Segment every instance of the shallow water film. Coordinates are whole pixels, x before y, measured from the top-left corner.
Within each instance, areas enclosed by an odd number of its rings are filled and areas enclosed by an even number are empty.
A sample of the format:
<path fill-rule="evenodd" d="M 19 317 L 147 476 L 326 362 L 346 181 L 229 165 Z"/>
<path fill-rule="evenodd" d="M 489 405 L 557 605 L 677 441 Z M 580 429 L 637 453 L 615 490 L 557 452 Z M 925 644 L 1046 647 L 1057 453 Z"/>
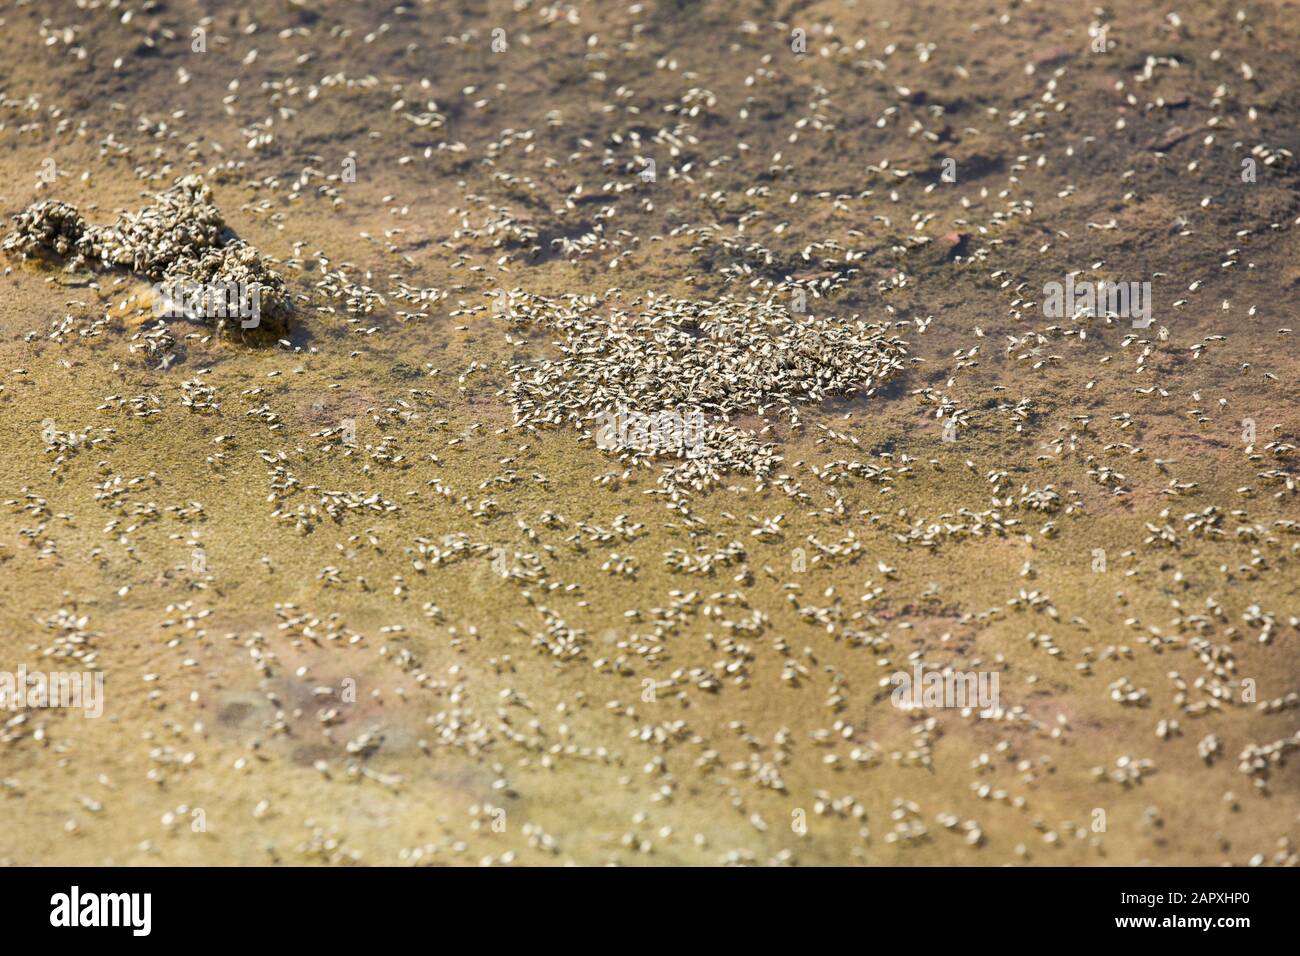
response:
<path fill-rule="evenodd" d="M 1300 807 L 1300 359 L 1295 328 L 1300 297 L 1300 25 L 1287 3 L 884 2 L 432 2 L 0 2 L 0 862 L 16 865 L 1295 865 Z"/>

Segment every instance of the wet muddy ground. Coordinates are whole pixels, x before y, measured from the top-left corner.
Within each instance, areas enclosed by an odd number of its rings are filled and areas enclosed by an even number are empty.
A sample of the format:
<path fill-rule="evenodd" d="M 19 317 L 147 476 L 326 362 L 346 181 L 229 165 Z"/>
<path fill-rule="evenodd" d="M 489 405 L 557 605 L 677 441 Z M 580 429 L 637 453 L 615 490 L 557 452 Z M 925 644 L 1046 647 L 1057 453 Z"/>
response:
<path fill-rule="evenodd" d="M 0 713 L 0 859 L 13 864 L 1294 864 L 1300 801 L 1300 527 L 1295 446 L 1300 445 L 1296 5 L 995 3 L 196 3 L 0 4 L 0 213 L 57 198 L 102 225 L 185 177 L 201 175 L 231 229 L 273 261 L 296 304 L 290 327 L 272 332 L 154 316 L 150 280 L 131 270 L 9 254 L 0 263 L 0 670 L 103 672 L 103 716 L 58 707 Z M 671 460 L 599 447 L 590 427 L 518 425 L 515 383 L 558 355 L 557 334 L 522 307 L 638 317 L 660 299 L 780 301 L 801 317 L 876 324 L 907 347 L 901 369 L 872 389 L 754 411 L 733 418 L 782 458 L 768 476 L 728 471 L 705 489 L 664 485 Z M 890 676 L 917 667 L 999 675 L 994 713 L 894 706 Z M 1048 283 L 1150 282 L 1151 319 L 1043 311 Z M 643 368 L 640 395 L 663 376 Z"/>

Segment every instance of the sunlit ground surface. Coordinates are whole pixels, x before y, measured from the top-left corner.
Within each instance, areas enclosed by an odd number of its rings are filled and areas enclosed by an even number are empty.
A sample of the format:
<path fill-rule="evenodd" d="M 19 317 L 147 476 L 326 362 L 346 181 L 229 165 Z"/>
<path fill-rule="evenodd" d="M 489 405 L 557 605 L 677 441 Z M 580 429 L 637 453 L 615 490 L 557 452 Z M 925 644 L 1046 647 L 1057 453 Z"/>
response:
<path fill-rule="evenodd" d="M 1116 4 L 1099 52 L 1089 5 L 1057 3 L 539 4 L 188 3 L 131 2 L 0 7 L 0 212 L 57 197 L 104 224 L 190 172 L 202 174 L 233 230 L 278 262 L 298 309 L 285 339 L 155 318 L 139 274 L 9 258 L 0 263 L 0 670 L 102 670 L 104 715 L 49 708 L 0 713 L 0 859 L 27 864 L 1293 864 L 1300 806 L 1297 455 L 1297 25 L 1286 4 Z M 556 357 L 555 335 L 502 306 L 511 290 L 637 315 L 655 297 L 806 300 L 810 316 L 887 324 L 908 350 L 901 372 L 876 391 L 733 418 L 784 458 L 766 480 L 739 472 L 673 499 L 658 482 L 667 461 L 624 461 L 573 426 L 515 428 L 511 370 Z M 894 707 L 889 676 L 918 666 L 999 674 L 997 714 Z M 1044 283 L 1077 279 L 1152 283 L 1152 324 L 1042 311 Z"/>

